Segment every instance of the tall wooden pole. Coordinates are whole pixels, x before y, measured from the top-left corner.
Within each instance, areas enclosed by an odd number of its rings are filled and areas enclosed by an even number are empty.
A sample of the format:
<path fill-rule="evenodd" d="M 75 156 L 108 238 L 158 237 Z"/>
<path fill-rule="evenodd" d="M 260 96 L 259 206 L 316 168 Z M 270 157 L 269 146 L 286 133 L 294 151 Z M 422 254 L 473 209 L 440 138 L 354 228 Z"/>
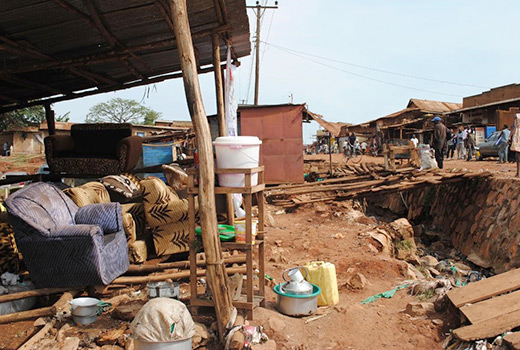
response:
<path fill-rule="evenodd" d="M 212 37 L 213 51 L 213 61 L 215 81 L 216 96 L 217 108 L 217 115 L 219 131 L 219 136 L 227 136 L 226 129 L 225 117 L 224 96 L 223 80 L 221 67 L 220 50 L 220 36 L 218 33 L 214 33 Z"/>
<path fill-rule="evenodd" d="M 203 244 L 205 252 L 207 264 L 206 276 L 213 295 L 215 305 L 219 335 L 223 339 L 226 327 L 234 309 L 232 303 L 217 227 L 214 182 L 214 167 L 212 143 L 210 131 L 200 89 L 194 51 L 188 18 L 186 0 L 171 0 L 172 21 L 180 59 L 187 102 L 191 117 L 197 136 L 197 143 L 199 154 L 199 210 Z"/>
<path fill-rule="evenodd" d="M 45 107 L 45 115 L 47 123 L 49 135 L 53 135 L 56 133 L 55 124 L 55 114 L 53 110 L 51 108 L 50 104 L 45 104 L 44 109 Z"/>
<path fill-rule="evenodd" d="M 256 40 L 256 55 L 255 60 L 256 58 L 255 73 L 255 88 L 254 105 L 258 105 L 259 85 L 259 81 L 260 59 L 260 39 L 261 17 L 261 7 L 258 2 L 257 9 L 257 17 Z"/>
<path fill-rule="evenodd" d="M 213 57 L 213 61 L 215 82 L 217 109 L 217 116 L 219 131 L 219 136 L 227 136 L 227 128 L 225 119 L 224 92 L 223 76 L 221 68 L 220 49 L 220 36 L 218 33 L 214 33 L 212 37 Z M 229 226 L 234 224 L 234 214 L 232 198 L 232 194 L 226 194 L 226 209 L 228 222 Z M 230 67 L 226 67 L 226 69 L 230 69 Z"/>

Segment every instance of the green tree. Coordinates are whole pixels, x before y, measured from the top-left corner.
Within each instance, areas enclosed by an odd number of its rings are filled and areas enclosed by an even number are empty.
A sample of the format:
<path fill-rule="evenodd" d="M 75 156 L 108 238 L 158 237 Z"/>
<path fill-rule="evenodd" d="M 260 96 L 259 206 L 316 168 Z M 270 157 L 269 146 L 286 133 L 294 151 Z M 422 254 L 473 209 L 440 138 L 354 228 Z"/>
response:
<path fill-rule="evenodd" d="M 106 102 L 99 103 L 91 107 L 85 121 L 88 123 L 101 123 L 105 122 L 120 123 L 127 123 L 140 124 L 148 122 L 153 123 L 160 115 L 160 114 L 134 100 L 131 100 L 119 98 L 114 98 Z"/>
<path fill-rule="evenodd" d="M 146 125 L 154 125 L 156 120 L 160 119 L 161 113 L 151 110 L 145 115 L 143 124 Z"/>
<path fill-rule="evenodd" d="M 28 107 L 4 113 L 0 115 L 0 131 L 3 131 L 11 129 L 20 127 L 24 127 L 33 124 L 39 124 L 45 120 L 45 111 L 42 105 L 36 106 Z"/>

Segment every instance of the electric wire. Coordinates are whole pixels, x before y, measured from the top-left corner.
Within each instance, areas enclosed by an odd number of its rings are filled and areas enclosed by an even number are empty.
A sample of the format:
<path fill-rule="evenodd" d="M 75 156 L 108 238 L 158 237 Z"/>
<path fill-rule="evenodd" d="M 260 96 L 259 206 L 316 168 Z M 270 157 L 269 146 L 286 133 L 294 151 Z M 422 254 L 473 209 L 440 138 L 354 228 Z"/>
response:
<path fill-rule="evenodd" d="M 304 56 L 281 47 L 270 45 L 278 49 L 287 53 L 301 58 L 315 63 L 323 66 L 355 76 L 361 78 L 389 85 L 403 88 L 413 90 L 430 93 L 441 95 L 457 97 L 462 98 L 462 95 L 452 94 L 435 91 L 417 88 L 399 84 L 390 82 L 383 80 L 366 76 L 343 69 L 329 65 L 324 63 Z M 263 42 L 268 45 L 270 43 Z"/>
<path fill-rule="evenodd" d="M 390 71 L 372 67 L 365 66 L 349 62 L 342 61 L 321 56 L 284 47 L 264 41 L 262 41 L 264 44 L 280 49 L 317 58 L 351 66 L 363 69 L 399 76 L 416 79 L 423 80 L 440 83 L 468 87 L 490 89 L 490 87 L 486 86 L 455 82 L 424 77 L 404 73 L 394 72 Z"/>

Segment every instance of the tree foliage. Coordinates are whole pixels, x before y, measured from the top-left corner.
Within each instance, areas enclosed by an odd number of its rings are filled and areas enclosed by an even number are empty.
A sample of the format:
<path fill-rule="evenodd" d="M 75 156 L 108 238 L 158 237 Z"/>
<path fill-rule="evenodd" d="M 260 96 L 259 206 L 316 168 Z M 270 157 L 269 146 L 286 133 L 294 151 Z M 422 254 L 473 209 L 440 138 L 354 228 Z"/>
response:
<path fill-rule="evenodd" d="M 101 123 L 105 122 L 118 123 L 146 124 L 151 125 L 160 117 L 161 114 L 145 106 L 134 100 L 131 100 L 119 98 L 114 98 L 106 102 L 99 103 L 91 107 L 85 121 L 88 123 Z"/>
<path fill-rule="evenodd" d="M 3 131 L 15 128 L 23 127 L 34 124 L 38 125 L 45 120 L 45 111 L 42 105 L 36 106 L 28 107 L 4 113 L 0 115 L 0 131 Z"/>

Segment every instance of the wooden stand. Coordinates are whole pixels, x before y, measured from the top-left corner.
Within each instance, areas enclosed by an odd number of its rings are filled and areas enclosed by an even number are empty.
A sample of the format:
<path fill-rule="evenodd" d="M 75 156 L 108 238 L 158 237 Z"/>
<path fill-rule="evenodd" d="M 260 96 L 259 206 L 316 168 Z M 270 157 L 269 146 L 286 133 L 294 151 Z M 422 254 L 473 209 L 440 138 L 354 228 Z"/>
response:
<path fill-rule="evenodd" d="M 244 198 L 244 206 L 246 213 L 246 243 L 228 242 L 221 242 L 222 249 L 239 250 L 244 251 L 246 255 L 246 273 L 247 279 L 246 290 L 246 294 L 241 296 L 239 300 L 233 301 L 233 305 L 238 308 L 247 310 L 247 319 L 253 319 L 253 310 L 256 305 L 265 306 L 265 288 L 264 279 L 265 271 L 264 252 L 265 248 L 264 243 L 264 191 L 265 187 L 264 180 L 264 166 L 250 169 L 215 169 L 216 174 L 245 174 L 245 187 L 215 187 L 215 194 L 219 195 L 242 194 Z M 213 300 L 200 299 L 197 292 L 197 283 L 196 252 L 190 248 L 190 306 L 195 312 L 197 307 L 210 307 L 214 306 Z M 195 184 L 195 177 L 197 176 L 194 169 L 188 169 L 188 177 L 189 230 L 190 247 L 193 247 L 196 240 L 195 233 L 195 201 L 194 196 L 199 193 L 199 189 Z M 258 219 L 257 234 L 254 245 L 252 234 L 252 208 L 253 196 L 256 196 L 258 205 Z M 258 247 L 258 271 L 259 288 L 256 292 L 254 289 L 254 262 L 253 255 L 255 247 Z M 258 174 L 258 185 L 251 186 L 251 179 L 253 174 Z"/>
<path fill-rule="evenodd" d="M 420 167 L 420 161 L 417 149 L 414 144 L 409 140 L 407 146 L 399 146 L 389 145 L 383 144 L 383 149 L 382 153 L 384 157 L 385 170 L 396 170 L 395 157 L 395 153 L 409 153 L 410 155 L 409 161 L 413 163 L 415 166 Z"/>

